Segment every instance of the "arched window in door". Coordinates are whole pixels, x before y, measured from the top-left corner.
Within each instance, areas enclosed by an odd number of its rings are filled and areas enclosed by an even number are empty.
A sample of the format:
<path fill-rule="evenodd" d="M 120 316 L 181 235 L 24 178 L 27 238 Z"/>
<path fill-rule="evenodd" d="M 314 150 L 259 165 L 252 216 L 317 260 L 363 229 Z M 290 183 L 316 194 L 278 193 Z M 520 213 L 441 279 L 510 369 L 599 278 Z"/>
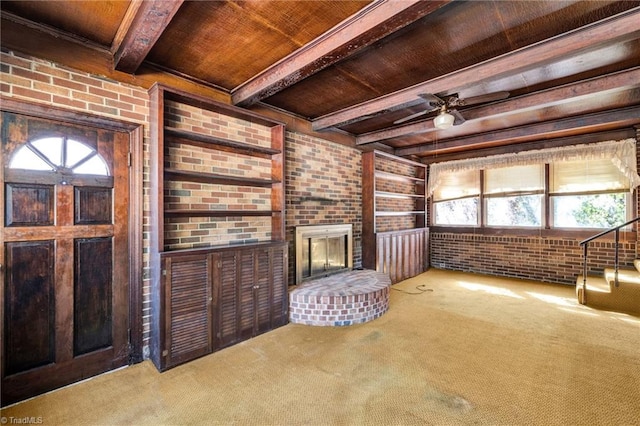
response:
<path fill-rule="evenodd" d="M 50 137 L 28 142 L 14 153 L 9 165 L 10 169 L 20 169 L 46 171 L 56 171 L 69 172 L 75 174 L 83 174 L 105 176 L 110 176 L 108 165 L 95 149 L 79 141 L 62 137 Z"/>

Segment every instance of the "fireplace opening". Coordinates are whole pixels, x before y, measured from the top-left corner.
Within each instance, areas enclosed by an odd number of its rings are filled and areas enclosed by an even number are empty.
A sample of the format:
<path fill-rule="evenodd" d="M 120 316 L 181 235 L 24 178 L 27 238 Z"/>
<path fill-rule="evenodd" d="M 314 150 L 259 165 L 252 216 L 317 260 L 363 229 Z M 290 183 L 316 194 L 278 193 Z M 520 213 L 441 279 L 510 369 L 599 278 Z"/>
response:
<path fill-rule="evenodd" d="M 339 225 L 325 225 L 303 226 L 296 227 L 296 284 L 314 278 L 321 277 L 352 269 L 352 224 L 341 224 Z"/>

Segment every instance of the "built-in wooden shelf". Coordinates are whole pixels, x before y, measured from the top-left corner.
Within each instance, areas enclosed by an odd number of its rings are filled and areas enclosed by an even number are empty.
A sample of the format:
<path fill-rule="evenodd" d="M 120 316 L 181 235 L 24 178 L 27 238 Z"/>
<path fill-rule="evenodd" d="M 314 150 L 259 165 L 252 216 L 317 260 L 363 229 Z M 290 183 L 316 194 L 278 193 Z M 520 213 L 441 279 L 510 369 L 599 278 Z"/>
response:
<path fill-rule="evenodd" d="M 250 217 L 261 217 L 259 216 L 267 217 L 272 216 L 274 212 L 279 212 L 272 210 L 199 210 L 169 210 L 165 209 L 165 216 L 168 217 L 241 217 L 245 216 Z"/>
<path fill-rule="evenodd" d="M 394 174 L 389 172 L 375 171 L 375 177 L 376 177 L 388 180 L 406 183 L 415 183 L 420 184 L 424 182 L 424 179 L 416 177 L 407 176 L 398 174 Z"/>
<path fill-rule="evenodd" d="M 279 183 L 280 181 L 256 178 L 250 178 L 228 175 L 178 170 L 166 168 L 164 172 L 165 179 L 177 181 L 186 181 L 200 183 L 230 185 L 260 187 L 270 187 L 275 183 Z"/>
<path fill-rule="evenodd" d="M 377 211 L 375 215 L 378 217 L 394 217 L 419 215 L 423 215 L 426 213 L 423 211 Z"/>
<path fill-rule="evenodd" d="M 363 152 L 362 162 L 363 166 L 362 175 L 363 222 L 362 229 L 362 259 L 363 267 L 389 273 L 392 283 L 417 275 L 428 268 L 428 236 L 426 208 L 427 194 L 427 165 L 379 151 Z M 409 201 L 394 202 L 393 199 Z"/>
<path fill-rule="evenodd" d="M 170 143 L 176 143 L 185 144 L 193 146 L 197 146 L 208 149 L 216 149 L 222 151 L 266 158 L 271 158 L 272 155 L 281 153 L 281 150 L 238 142 L 192 132 L 180 129 L 169 127 L 165 127 L 165 144 Z"/>
<path fill-rule="evenodd" d="M 158 369 L 162 371 L 286 324 L 288 320 L 288 245 L 285 238 L 284 140 L 285 128 L 283 123 L 241 108 L 219 102 L 157 83 L 149 90 L 150 104 L 150 204 L 151 208 L 150 239 L 151 303 L 150 357 Z M 259 241 L 259 236 L 250 235 L 241 241 L 207 246 L 196 237 L 189 247 L 176 249 L 171 238 L 164 233 L 178 222 L 195 217 L 202 218 L 219 218 L 246 217 L 243 221 L 251 224 L 252 217 L 270 217 L 255 223 L 270 221 L 271 241 Z M 171 113 L 167 102 L 175 102 L 207 111 L 222 117 L 243 120 L 246 124 L 263 126 L 271 146 L 253 144 L 248 140 L 236 141 L 167 125 L 166 116 Z M 259 187 L 270 193 L 270 210 L 260 210 L 267 205 L 236 203 L 227 210 L 223 204 L 215 204 L 216 209 L 202 208 L 212 203 L 190 203 L 189 189 L 169 194 L 165 192 L 168 185 L 179 187 L 188 182 L 227 185 L 234 187 Z M 222 154 L 228 161 L 229 174 L 202 172 L 175 168 L 171 150 L 177 146 L 195 156 Z M 239 155 L 263 159 L 266 179 L 234 175 Z M 226 228 L 208 230 L 215 237 L 217 232 L 226 235 Z M 174 208 L 188 206 L 196 208 Z"/>
<path fill-rule="evenodd" d="M 392 192 L 376 191 L 375 196 L 376 194 L 376 197 L 388 198 L 401 199 L 424 199 L 426 195 L 422 194 L 416 194 L 400 193 Z"/>

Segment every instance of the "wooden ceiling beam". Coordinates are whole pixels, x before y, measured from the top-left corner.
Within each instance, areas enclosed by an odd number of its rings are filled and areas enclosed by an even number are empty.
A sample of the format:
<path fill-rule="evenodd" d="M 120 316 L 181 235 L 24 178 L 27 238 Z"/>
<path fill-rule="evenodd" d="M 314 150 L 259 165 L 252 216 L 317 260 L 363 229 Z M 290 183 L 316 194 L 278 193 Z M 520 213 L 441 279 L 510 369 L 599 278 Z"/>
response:
<path fill-rule="evenodd" d="M 495 131 L 488 133 L 437 141 L 437 143 L 431 142 L 425 144 L 396 149 L 394 154 L 403 157 L 415 155 L 419 156 L 430 155 L 436 151 L 444 153 L 458 150 L 463 146 L 466 150 L 473 149 L 479 149 L 506 143 L 512 144 L 537 140 L 569 136 L 568 133 L 581 134 L 616 129 L 640 123 L 640 106 L 629 107 L 556 120 L 525 126 Z"/>
<path fill-rule="evenodd" d="M 112 49 L 114 53 L 114 69 L 131 74 L 135 73 L 180 7 L 184 0 L 133 0 L 117 32 Z"/>
<path fill-rule="evenodd" d="M 467 121 L 495 118 L 517 113 L 534 108 L 544 108 L 576 101 L 577 99 L 589 96 L 598 96 L 603 94 L 628 90 L 640 86 L 640 66 L 631 69 L 577 82 L 503 101 L 495 104 L 472 108 L 461 112 Z M 437 131 L 433 124 L 433 119 L 429 118 L 401 126 L 363 134 L 356 137 L 356 145 L 363 145 L 400 137 Z"/>
<path fill-rule="evenodd" d="M 235 105 L 248 106 L 256 103 L 356 53 L 362 49 L 395 32 L 447 4 L 452 0 L 425 1 L 417 0 L 376 0 L 349 18 L 236 88 L 232 92 L 232 101 Z"/>
<path fill-rule="evenodd" d="M 640 35 L 638 24 L 640 20 L 640 6 L 628 11 L 558 36 L 540 42 L 433 79 L 320 117 L 312 121 L 313 129 L 319 131 L 364 120 L 385 112 L 393 111 L 415 102 L 419 94 L 451 91 L 510 74 L 521 72 L 550 63 L 555 60 L 563 59 L 573 54 L 610 43 L 636 38 Z"/>
<path fill-rule="evenodd" d="M 500 145 L 476 150 L 447 153 L 443 153 L 432 151 L 429 155 L 420 157 L 420 161 L 424 164 L 431 164 L 441 162 L 508 154 L 515 154 L 522 152 L 540 149 L 555 148 L 574 145 L 594 143 L 611 140 L 620 140 L 630 138 L 635 138 L 636 134 L 634 128 L 625 128 L 613 130 L 559 138 L 538 140 L 513 144 Z"/>

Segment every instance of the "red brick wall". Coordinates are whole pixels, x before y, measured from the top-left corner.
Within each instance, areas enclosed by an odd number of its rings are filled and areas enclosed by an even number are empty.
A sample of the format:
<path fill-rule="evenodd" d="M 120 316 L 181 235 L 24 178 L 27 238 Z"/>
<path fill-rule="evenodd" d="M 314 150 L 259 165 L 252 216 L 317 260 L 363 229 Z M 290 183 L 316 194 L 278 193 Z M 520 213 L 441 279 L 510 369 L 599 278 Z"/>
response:
<path fill-rule="evenodd" d="M 149 102 L 146 90 L 70 69 L 45 61 L 6 52 L 0 52 L 0 93 L 6 96 L 145 125 L 143 185 L 144 189 L 143 272 L 143 293 L 144 341 L 148 343 L 150 305 L 148 271 L 149 229 L 149 155 L 148 116 Z M 291 283 L 293 278 L 294 227 L 298 225 L 352 223 L 354 227 L 354 267 L 361 267 L 361 237 L 362 231 L 361 200 L 361 156 L 358 150 L 293 132 L 286 132 L 286 222 L 287 240 L 290 244 L 289 273 Z M 555 282 L 574 283 L 576 275 L 580 273 L 580 251 L 575 240 L 538 238 L 501 237 L 431 233 L 431 262 L 436 266 L 444 265 L 448 268 L 500 275 L 510 275 Z M 221 130 L 214 118 L 206 117 L 204 131 L 221 132 L 234 135 L 246 141 L 253 140 L 261 144 L 262 137 L 253 130 L 237 128 L 235 124 L 223 125 Z M 635 242 L 624 242 L 621 259 L 626 264 L 633 258 L 640 257 L 640 250 Z M 593 249 L 594 258 L 610 259 L 610 247 L 604 244 Z M 253 226 L 243 221 L 238 221 L 231 226 L 245 234 L 253 234 Z M 243 203 L 247 194 L 238 193 L 234 196 L 239 203 Z M 199 117 L 193 124 L 187 120 L 184 124 L 197 126 L 204 121 Z M 519 259 L 521 250 L 528 250 L 524 263 Z M 240 160 L 239 164 L 248 170 L 254 167 Z M 242 234 L 241 238 L 254 238 Z M 261 199 L 262 194 L 257 194 L 256 199 Z"/>
<path fill-rule="evenodd" d="M 115 82 L 102 77 L 80 72 L 43 60 L 23 56 L 17 53 L 0 52 L 0 92 L 4 96 L 145 125 L 143 183 L 144 187 L 143 268 L 143 331 L 144 346 L 148 345 L 150 312 L 149 249 L 149 98 L 145 89 Z M 297 225 L 323 223 L 352 223 L 354 227 L 354 265 L 361 266 L 361 163 L 359 150 L 287 131 L 286 147 L 287 215 L 286 220 L 287 238 L 292 250 L 294 244 L 293 227 Z M 233 240 L 247 241 L 268 239 L 270 235 L 260 218 L 235 218 L 210 224 L 213 232 L 203 233 L 202 224 L 179 224 L 187 229 L 176 229 L 174 234 L 168 236 L 175 244 L 174 248 L 207 244 L 226 244 Z M 175 106 L 169 118 L 174 126 L 243 142 L 269 145 L 269 133 L 252 125 L 219 117 L 183 106 Z M 222 206 L 227 205 L 253 203 L 260 209 L 269 209 L 270 197 L 260 188 L 229 190 L 214 190 L 209 194 L 203 194 L 211 189 L 193 185 L 176 189 L 188 192 L 188 196 L 173 201 Z M 180 167 L 206 167 L 216 173 L 231 172 L 261 178 L 266 165 L 259 159 L 225 155 L 182 159 L 180 152 L 176 152 L 176 158 L 167 160 L 181 162 Z M 301 196 L 327 197 L 336 202 L 304 201 Z M 290 256 L 289 265 L 293 267 L 294 257 Z"/>
<path fill-rule="evenodd" d="M 416 216 L 395 216 L 389 217 L 383 216 L 375 217 L 376 225 L 376 232 L 385 232 L 412 229 L 416 227 Z M 390 173 L 413 177 L 417 177 L 417 168 L 413 166 L 394 161 L 385 157 L 378 157 L 375 162 L 377 170 Z M 410 199 L 377 197 L 376 202 L 376 211 L 412 211 L 416 210 L 415 199 Z M 416 194 L 416 185 L 412 183 L 405 183 L 397 181 L 391 181 L 387 179 L 375 178 L 376 191 L 409 194 Z"/>
<path fill-rule="evenodd" d="M 522 237 L 498 236 L 432 232 L 430 236 L 431 250 L 431 265 L 437 268 L 472 272 L 493 275 L 513 277 L 554 283 L 575 284 L 577 276 L 582 274 L 582 259 L 583 251 L 578 239 L 566 238 Z M 589 274 L 597 275 L 602 273 L 603 268 L 613 266 L 614 243 L 610 241 L 593 241 L 589 247 Z M 621 267 L 632 267 L 632 262 L 636 255 L 636 241 L 621 241 L 619 254 Z"/>
<path fill-rule="evenodd" d="M 361 154 L 358 150 L 297 133 L 286 132 L 286 145 L 286 233 L 289 244 L 289 281 L 292 285 L 295 280 L 295 226 L 308 225 L 353 223 L 353 262 L 354 268 L 360 267 L 362 259 L 361 240 L 362 235 L 361 182 Z"/>
<path fill-rule="evenodd" d="M 145 89 L 115 82 L 102 77 L 76 71 L 47 61 L 24 56 L 11 52 L 0 52 L 1 75 L 0 93 L 5 96 L 32 102 L 64 108 L 70 110 L 145 125 L 143 171 L 144 198 L 143 253 L 143 344 L 147 347 L 149 336 L 150 301 L 149 261 L 149 138 L 148 126 L 149 120 L 149 99 Z"/>
<path fill-rule="evenodd" d="M 576 283 L 577 276 L 582 274 L 583 249 L 578 243 L 584 238 L 560 238 L 537 236 L 499 236 L 468 233 L 441 233 L 432 229 L 430 233 L 430 249 L 431 265 L 438 268 L 520 278 L 572 285 Z M 589 244 L 588 274 L 600 275 L 605 267 L 613 267 L 615 248 L 612 237 L 599 239 Z M 635 235 L 631 241 L 625 241 L 622 233 L 619 249 L 619 266 L 626 268 L 633 268 L 633 259 L 640 258 L 640 246 L 637 242 L 639 235 Z M 640 200 L 637 195 L 635 202 L 636 216 L 640 215 Z M 637 150 L 639 168 L 640 170 L 640 150 Z"/>
<path fill-rule="evenodd" d="M 271 241 L 271 217 L 239 217 L 220 218 L 199 217 L 185 218 L 173 218 L 165 221 L 165 248 L 170 250 L 266 241 Z M 252 187 L 175 181 L 165 184 L 165 209 L 236 210 L 271 210 L 271 193 L 269 188 Z M 267 147 L 271 147 L 271 132 L 268 127 L 179 103 L 168 101 L 166 107 L 167 112 L 165 124 L 171 127 L 230 140 Z M 179 170 L 219 174 L 239 177 L 271 179 L 271 160 L 191 146 L 180 145 L 171 147 L 165 157 L 165 166 Z"/>

